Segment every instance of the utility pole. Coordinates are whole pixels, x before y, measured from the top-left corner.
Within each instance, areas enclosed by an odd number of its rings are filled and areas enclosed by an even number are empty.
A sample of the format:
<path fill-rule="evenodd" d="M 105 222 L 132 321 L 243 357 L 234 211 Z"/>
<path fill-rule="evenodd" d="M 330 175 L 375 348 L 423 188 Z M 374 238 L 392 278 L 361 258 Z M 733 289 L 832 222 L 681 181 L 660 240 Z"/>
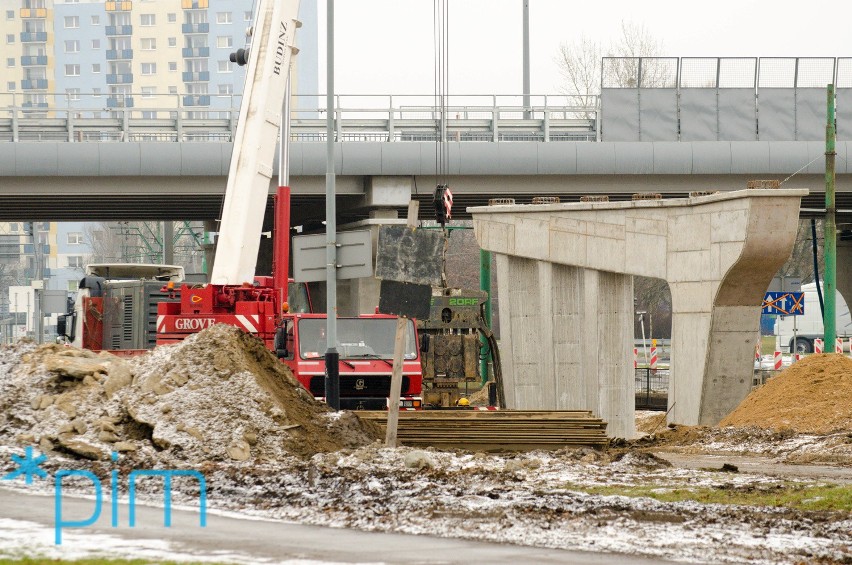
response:
<path fill-rule="evenodd" d="M 825 303 L 824 316 L 825 351 L 833 351 L 836 338 L 836 235 L 835 212 L 835 140 L 836 136 L 835 125 L 835 84 L 829 84 L 827 88 L 827 109 L 826 140 L 825 203 L 824 249 L 825 261 L 824 299 Z"/>
<path fill-rule="evenodd" d="M 480 249 L 480 289 L 488 293 L 484 308 L 485 322 L 488 328 L 492 329 L 492 311 L 491 288 L 491 252 Z M 487 340 L 483 335 L 481 341 L 481 353 L 480 368 L 481 380 L 484 385 L 488 381 L 488 365 L 491 353 Z"/>
<path fill-rule="evenodd" d="M 327 350 L 325 354 L 326 373 L 325 378 L 325 392 L 327 404 L 334 410 L 340 410 L 339 383 L 339 354 L 336 349 L 337 335 L 337 302 L 336 241 L 335 162 L 334 129 L 335 122 L 334 89 L 334 0 L 327 0 L 327 111 L 326 206 L 327 314 Z"/>
<path fill-rule="evenodd" d="M 522 0 L 523 6 L 523 97 L 524 115 L 526 119 L 532 119 L 530 96 L 530 59 L 529 36 L 529 0 Z"/>

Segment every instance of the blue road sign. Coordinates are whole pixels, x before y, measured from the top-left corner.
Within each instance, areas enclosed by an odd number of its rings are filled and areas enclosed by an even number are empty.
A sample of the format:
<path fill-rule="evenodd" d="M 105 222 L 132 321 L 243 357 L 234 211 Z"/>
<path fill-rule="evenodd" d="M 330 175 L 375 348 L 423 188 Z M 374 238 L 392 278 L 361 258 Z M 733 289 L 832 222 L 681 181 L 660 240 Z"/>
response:
<path fill-rule="evenodd" d="M 804 315 L 804 292 L 767 292 L 765 295 L 762 308 L 762 314 L 791 315 Z"/>

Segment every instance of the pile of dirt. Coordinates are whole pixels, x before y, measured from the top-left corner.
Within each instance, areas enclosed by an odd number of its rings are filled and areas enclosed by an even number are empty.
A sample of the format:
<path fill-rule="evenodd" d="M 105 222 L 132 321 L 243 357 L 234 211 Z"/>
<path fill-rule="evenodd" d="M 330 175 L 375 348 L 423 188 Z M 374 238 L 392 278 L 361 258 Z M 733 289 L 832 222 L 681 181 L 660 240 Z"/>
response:
<path fill-rule="evenodd" d="M 58 451 L 93 460 L 107 459 L 113 450 L 157 463 L 220 461 L 275 461 L 294 456 L 308 457 L 314 454 L 369 444 L 379 438 L 379 430 L 348 412 L 335 413 L 312 397 L 294 378 L 287 367 L 266 349 L 261 341 L 231 326 L 215 325 L 177 345 L 158 348 L 140 357 L 126 360 L 111 355 L 51 345 L 37 347 L 30 342 L 0 349 L 0 443 L 23 445 L 37 444 L 43 452 Z"/>
<path fill-rule="evenodd" d="M 730 414 L 720 422 L 719 426 L 753 426 L 777 430 L 788 429 L 798 433 L 813 434 L 823 434 L 852 429 L 852 360 L 838 354 L 820 354 L 806 357 L 771 379 L 763 386 L 755 390 Z"/>

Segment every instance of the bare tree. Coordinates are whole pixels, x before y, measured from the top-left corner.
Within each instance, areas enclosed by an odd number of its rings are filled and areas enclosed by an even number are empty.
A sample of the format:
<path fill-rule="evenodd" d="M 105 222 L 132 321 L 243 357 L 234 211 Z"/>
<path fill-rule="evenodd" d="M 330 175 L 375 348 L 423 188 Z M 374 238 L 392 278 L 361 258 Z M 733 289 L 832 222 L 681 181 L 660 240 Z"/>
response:
<path fill-rule="evenodd" d="M 651 36 L 643 25 L 622 21 L 620 38 L 607 46 L 583 36 L 574 41 L 561 44 L 555 60 L 565 80 L 563 91 L 568 95 L 570 100 L 580 105 L 588 105 L 590 97 L 600 93 L 602 78 L 602 57 L 615 57 L 604 71 L 607 82 L 622 87 L 633 87 L 642 86 L 663 86 L 673 74 L 667 65 L 654 60 L 643 61 L 642 74 L 640 79 L 639 66 L 639 58 L 651 58 L 659 56 L 663 48 L 662 42 Z"/>
<path fill-rule="evenodd" d="M 645 323 L 645 331 L 646 337 L 667 338 L 671 336 L 672 311 L 672 296 L 667 282 L 661 279 L 634 276 L 634 294 L 636 307 L 638 311 L 646 312 Z M 634 336 L 638 337 L 642 334 L 638 324 L 638 318 L 636 318 Z"/>
<path fill-rule="evenodd" d="M 813 282 L 815 278 L 813 258 L 813 241 L 810 220 L 799 220 L 796 240 L 790 257 L 778 272 L 779 276 L 801 277 L 803 283 Z M 823 220 L 816 220 L 817 240 L 817 259 L 821 269 L 824 264 L 824 251 L 822 238 L 823 230 Z M 820 276 L 824 275 L 821 270 Z"/>
<path fill-rule="evenodd" d="M 601 45 L 586 36 L 582 36 L 573 42 L 560 44 L 559 51 L 556 61 L 562 75 L 565 80 L 564 92 L 569 95 L 569 100 L 578 105 L 585 107 L 589 105 L 590 98 L 600 92 L 601 72 Z"/>
<path fill-rule="evenodd" d="M 84 237 L 87 244 L 93 252 L 85 258 L 84 263 L 128 262 L 126 250 L 128 243 L 125 236 L 121 235 L 120 231 L 112 225 L 108 223 L 94 223 L 88 224 L 84 227 Z"/>

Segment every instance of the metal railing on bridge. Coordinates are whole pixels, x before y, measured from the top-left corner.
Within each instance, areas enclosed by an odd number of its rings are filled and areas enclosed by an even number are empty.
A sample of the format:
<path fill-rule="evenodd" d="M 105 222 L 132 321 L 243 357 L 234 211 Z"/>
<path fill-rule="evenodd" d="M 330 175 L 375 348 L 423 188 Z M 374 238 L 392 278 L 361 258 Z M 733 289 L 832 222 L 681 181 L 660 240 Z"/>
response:
<path fill-rule="evenodd" d="M 607 141 L 823 141 L 825 133 L 826 85 L 832 82 L 837 88 L 837 140 L 852 141 L 852 57 L 603 57 L 601 70 L 601 140 Z"/>
<path fill-rule="evenodd" d="M 483 95 L 448 96 L 443 117 L 434 96 L 398 95 L 338 95 L 335 100 L 336 140 L 344 142 L 367 141 L 381 142 L 436 141 L 443 135 L 445 141 L 594 141 L 598 139 L 599 97 L 554 96 L 550 95 L 532 96 L 529 106 L 524 106 L 521 96 Z M 239 115 L 240 95 L 161 95 L 124 93 L 119 96 L 100 94 L 11 94 L 0 94 L 0 141 L 134 142 L 149 141 L 172 142 L 232 141 Z M 326 138 L 325 97 L 320 95 L 294 95 L 291 113 L 291 140 L 324 142 Z M 210 105 L 196 105 L 202 100 Z"/>

